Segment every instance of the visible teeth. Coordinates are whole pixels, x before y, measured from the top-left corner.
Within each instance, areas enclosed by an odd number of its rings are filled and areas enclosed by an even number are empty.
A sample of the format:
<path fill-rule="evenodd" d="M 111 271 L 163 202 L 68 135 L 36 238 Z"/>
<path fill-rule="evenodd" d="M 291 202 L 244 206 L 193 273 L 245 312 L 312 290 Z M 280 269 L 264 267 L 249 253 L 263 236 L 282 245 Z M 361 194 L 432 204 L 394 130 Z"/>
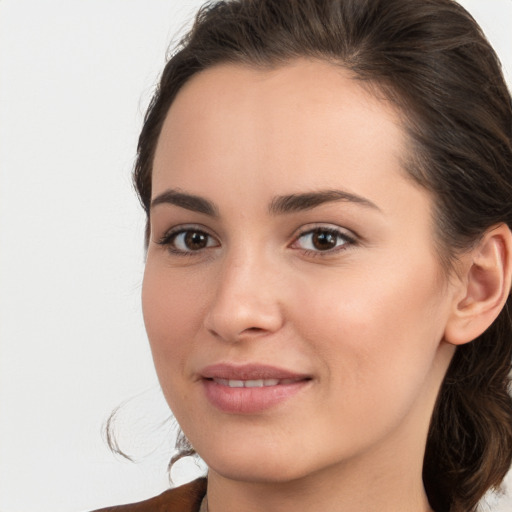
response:
<path fill-rule="evenodd" d="M 264 381 L 262 380 L 246 380 L 244 386 L 250 388 L 259 387 L 263 387 L 264 383 Z"/>
<path fill-rule="evenodd" d="M 234 388 L 238 388 L 245 387 L 250 388 L 270 386 L 275 386 L 279 384 L 288 384 L 294 381 L 289 379 L 284 380 L 274 379 L 243 380 L 224 379 L 216 378 L 214 379 L 218 384 Z"/>

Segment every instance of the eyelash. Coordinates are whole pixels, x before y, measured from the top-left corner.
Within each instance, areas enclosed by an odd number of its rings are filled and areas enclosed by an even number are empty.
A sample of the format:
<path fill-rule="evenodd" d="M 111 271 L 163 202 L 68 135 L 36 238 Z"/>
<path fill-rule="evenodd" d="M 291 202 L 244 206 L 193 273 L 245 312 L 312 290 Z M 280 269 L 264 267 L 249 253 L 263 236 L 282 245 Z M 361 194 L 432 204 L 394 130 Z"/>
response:
<path fill-rule="evenodd" d="M 185 235 L 188 233 L 192 233 L 206 236 L 209 240 L 216 240 L 216 238 L 200 227 L 198 227 L 191 225 L 193 226 L 182 226 L 174 228 L 165 233 L 161 239 L 157 241 L 158 244 L 167 247 L 167 250 L 174 255 L 181 256 L 194 256 L 198 253 L 202 252 L 202 250 L 217 246 L 219 244 L 212 246 L 206 246 L 205 248 L 196 250 L 185 250 L 179 249 L 174 246 L 175 240 L 181 235 Z"/>
<path fill-rule="evenodd" d="M 302 231 L 295 236 L 294 240 L 288 247 L 302 250 L 303 254 L 310 257 L 320 257 L 334 254 L 347 249 L 348 246 L 352 246 L 357 244 L 357 239 L 339 228 L 323 226 L 316 226 Z M 202 252 L 206 249 L 218 247 L 220 244 L 215 237 L 200 227 L 190 226 L 181 226 L 172 229 L 165 233 L 161 239 L 156 242 L 160 245 L 166 246 L 168 251 L 174 255 L 180 256 L 191 257 L 195 256 Z M 344 242 L 339 245 L 325 250 L 309 249 L 294 247 L 300 239 L 308 236 L 313 237 L 315 234 L 332 235 L 336 238 L 336 243 L 341 240 Z M 201 235 L 209 238 L 205 247 L 195 250 L 185 250 L 176 248 L 174 244 L 177 238 L 181 235 L 186 235 L 187 233 Z M 208 245 L 211 240 L 217 241 L 214 245 Z"/>
<path fill-rule="evenodd" d="M 293 247 L 301 238 L 308 236 L 312 237 L 316 234 L 324 234 L 336 236 L 337 244 L 341 239 L 343 243 L 332 248 L 324 250 L 306 249 L 302 249 L 303 253 L 308 256 L 318 257 L 330 255 L 346 250 L 347 247 L 356 245 L 357 241 L 355 237 L 350 235 L 345 231 L 336 227 L 318 226 L 304 230 L 298 234 L 294 241 L 289 247 Z"/>

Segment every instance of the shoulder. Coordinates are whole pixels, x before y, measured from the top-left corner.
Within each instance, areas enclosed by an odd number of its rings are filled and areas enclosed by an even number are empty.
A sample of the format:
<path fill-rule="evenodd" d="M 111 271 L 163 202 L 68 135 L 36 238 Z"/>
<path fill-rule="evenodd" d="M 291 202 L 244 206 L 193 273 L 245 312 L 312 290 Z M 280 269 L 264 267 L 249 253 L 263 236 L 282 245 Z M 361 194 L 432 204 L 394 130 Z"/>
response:
<path fill-rule="evenodd" d="M 206 492 L 206 478 L 201 478 L 182 486 L 168 490 L 157 496 L 137 503 L 104 508 L 94 512 L 198 512 L 202 500 Z"/>

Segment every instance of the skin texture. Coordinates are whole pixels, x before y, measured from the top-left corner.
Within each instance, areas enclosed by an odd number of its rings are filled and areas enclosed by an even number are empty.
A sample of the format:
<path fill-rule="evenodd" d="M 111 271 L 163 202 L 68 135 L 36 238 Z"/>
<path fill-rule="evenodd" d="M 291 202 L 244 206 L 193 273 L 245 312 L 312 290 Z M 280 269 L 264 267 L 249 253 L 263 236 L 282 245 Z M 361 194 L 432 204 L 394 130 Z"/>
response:
<path fill-rule="evenodd" d="M 461 279 L 446 279 L 436 253 L 431 215 L 432 197 L 407 178 L 400 164 L 407 155 L 407 141 L 393 107 L 369 93 L 345 71 L 330 64 L 300 60 L 271 71 L 232 65 L 217 66 L 194 77 L 179 93 L 168 114 L 156 150 L 153 175 L 153 199 L 171 189 L 207 199 L 216 206 L 216 217 L 163 201 L 151 209 L 151 233 L 143 289 L 144 316 L 157 372 L 167 401 L 189 440 L 209 466 L 209 504 L 211 512 L 312 510 L 356 512 L 423 512 L 430 510 L 421 481 L 422 460 L 429 421 L 438 391 L 455 347 L 444 340 L 454 310 L 466 293 Z M 222 412 L 207 400 L 201 370 L 216 363 L 272 365 L 309 376 L 310 380 L 289 399 L 254 415 Z M 374 206 L 351 200 L 329 201 L 305 210 L 282 213 L 268 212 L 276 196 L 341 190 L 369 201 Z M 205 233 L 206 247 L 192 251 L 181 236 L 165 237 L 173 228 Z M 335 249 L 319 250 L 313 243 L 311 229 L 338 230 Z"/>

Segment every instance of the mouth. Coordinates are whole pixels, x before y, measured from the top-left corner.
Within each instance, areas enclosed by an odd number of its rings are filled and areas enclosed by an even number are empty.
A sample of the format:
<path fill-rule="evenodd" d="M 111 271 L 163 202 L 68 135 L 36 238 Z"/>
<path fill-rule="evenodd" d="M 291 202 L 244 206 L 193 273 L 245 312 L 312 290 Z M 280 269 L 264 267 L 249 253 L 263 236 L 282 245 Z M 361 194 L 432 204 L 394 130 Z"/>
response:
<path fill-rule="evenodd" d="M 257 383 L 255 387 L 259 387 L 267 385 L 276 385 L 280 383 L 287 383 L 311 378 L 306 374 L 297 372 L 286 369 L 263 364 L 254 363 L 241 365 L 225 363 L 206 366 L 200 373 L 201 377 L 205 379 L 234 382 L 251 383 Z M 242 387 L 240 384 L 233 387 Z"/>
<path fill-rule="evenodd" d="M 227 386 L 231 388 L 257 388 L 291 384 L 298 382 L 304 379 L 266 379 L 244 380 L 213 378 L 214 379 L 209 379 L 220 385 Z"/>
<path fill-rule="evenodd" d="M 249 414 L 260 413 L 274 408 L 281 404 L 290 400 L 306 388 L 312 380 L 311 376 L 271 366 L 255 364 L 241 366 L 226 364 L 211 365 L 201 371 L 201 378 L 206 396 L 210 403 L 216 408 L 226 413 L 237 414 Z"/>

